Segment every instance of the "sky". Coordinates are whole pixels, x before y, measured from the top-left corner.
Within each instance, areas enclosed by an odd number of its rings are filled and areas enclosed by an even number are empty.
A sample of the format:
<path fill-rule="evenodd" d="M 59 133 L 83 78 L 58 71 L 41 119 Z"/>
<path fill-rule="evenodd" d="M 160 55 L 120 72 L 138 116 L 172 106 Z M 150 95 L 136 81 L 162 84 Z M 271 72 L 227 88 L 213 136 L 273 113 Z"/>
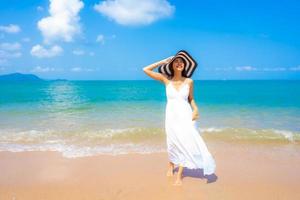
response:
<path fill-rule="evenodd" d="M 272 0 L 222 0 L 192 0 L 188 1 L 172 0 L 67 0 L 0 0 L 0 74 L 5 74 L 17 72 L 35 74 L 42 78 L 49 79 L 55 79 L 60 78 L 74 80 L 150 80 L 141 68 L 173 55 L 181 49 L 188 51 L 198 63 L 197 68 L 192 77 L 195 80 L 228 80 L 279 79 L 300 79 L 300 1 L 296 0 L 276 1 Z"/>

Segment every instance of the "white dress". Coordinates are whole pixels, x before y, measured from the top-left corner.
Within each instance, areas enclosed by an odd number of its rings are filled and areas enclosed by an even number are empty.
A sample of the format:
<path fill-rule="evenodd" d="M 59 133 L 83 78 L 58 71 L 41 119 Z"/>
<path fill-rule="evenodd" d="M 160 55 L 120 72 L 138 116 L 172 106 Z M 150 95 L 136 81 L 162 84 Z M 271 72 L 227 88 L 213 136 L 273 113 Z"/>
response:
<path fill-rule="evenodd" d="M 186 167 L 190 169 L 194 169 L 199 168 L 203 169 L 204 175 L 213 174 L 215 171 L 216 165 L 214 159 L 208 150 L 207 147 L 197 129 L 196 120 L 192 121 L 192 109 L 188 101 L 189 91 L 189 85 L 186 78 L 177 91 L 171 80 L 166 86 L 166 91 L 167 101 L 165 113 L 165 126 L 168 155 L 169 160 L 176 165 Z"/>

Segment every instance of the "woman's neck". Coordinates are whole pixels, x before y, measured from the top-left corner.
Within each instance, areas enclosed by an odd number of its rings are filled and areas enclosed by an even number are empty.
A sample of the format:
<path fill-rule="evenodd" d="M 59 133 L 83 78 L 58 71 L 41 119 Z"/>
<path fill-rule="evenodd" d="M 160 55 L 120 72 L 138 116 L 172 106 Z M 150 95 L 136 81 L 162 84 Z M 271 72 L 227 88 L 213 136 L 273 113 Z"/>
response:
<path fill-rule="evenodd" d="M 173 78 L 172 76 L 172 80 L 178 81 L 176 80 L 182 80 L 183 77 L 180 71 L 176 72 L 178 73 L 175 72 Z"/>

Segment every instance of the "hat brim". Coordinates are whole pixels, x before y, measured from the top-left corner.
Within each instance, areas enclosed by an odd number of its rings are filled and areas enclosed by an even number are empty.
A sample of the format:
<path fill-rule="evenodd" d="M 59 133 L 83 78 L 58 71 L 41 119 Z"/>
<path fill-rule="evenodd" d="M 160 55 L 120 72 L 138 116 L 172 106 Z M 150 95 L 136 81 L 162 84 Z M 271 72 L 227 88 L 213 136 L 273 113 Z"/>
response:
<path fill-rule="evenodd" d="M 192 57 L 189 53 L 184 50 L 180 50 L 171 60 L 171 61 L 166 64 L 159 66 L 158 71 L 160 73 L 164 74 L 168 76 L 173 76 L 171 69 L 172 65 L 172 63 L 175 59 L 179 57 L 183 59 L 185 63 L 185 68 L 184 66 L 183 74 L 182 75 L 189 78 L 190 77 L 192 76 L 197 66 L 197 63 Z"/>

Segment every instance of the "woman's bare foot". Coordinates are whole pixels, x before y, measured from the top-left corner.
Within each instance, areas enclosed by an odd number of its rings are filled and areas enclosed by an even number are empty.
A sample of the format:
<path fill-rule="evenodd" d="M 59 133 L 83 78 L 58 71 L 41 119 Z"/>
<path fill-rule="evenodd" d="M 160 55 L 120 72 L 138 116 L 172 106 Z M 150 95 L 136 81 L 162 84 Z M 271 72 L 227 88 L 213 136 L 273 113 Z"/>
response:
<path fill-rule="evenodd" d="M 177 179 L 173 185 L 176 186 L 181 186 L 182 184 L 182 180 L 181 179 Z"/>
<path fill-rule="evenodd" d="M 166 175 L 169 177 L 174 175 L 173 170 L 173 168 L 169 167 L 169 168 Z"/>
<path fill-rule="evenodd" d="M 176 180 L 174 184 L 172 185 L 178 186 L 182 185 L 182 177 L 183 169 L 183 165 L 179 165 L 179 167 Z"/>
<path fill-rule="evenodd" d="M 173 174 L 174 167 L 174 164 L 171 162 L 169 162 L 167 174 L 166 174 L 168 177 L 173 176 L 174 172 Z"/>

